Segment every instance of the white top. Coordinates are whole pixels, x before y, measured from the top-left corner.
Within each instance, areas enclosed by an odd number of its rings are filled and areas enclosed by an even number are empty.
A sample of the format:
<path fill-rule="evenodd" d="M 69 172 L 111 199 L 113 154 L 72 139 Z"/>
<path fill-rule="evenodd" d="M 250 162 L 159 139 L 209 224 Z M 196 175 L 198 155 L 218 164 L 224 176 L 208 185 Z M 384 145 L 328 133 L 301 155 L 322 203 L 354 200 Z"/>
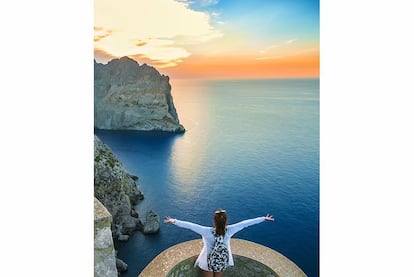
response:
<path fill-rule="evenodd" d="M 212 232 L 212 227 L 208 227 L 185 221 L 176 220 L 174 224 L 179 227 L 188 229 L 193 231 L 197 233 L 202 236 L 203 246 L 202 250 L 195 263 L 194 266 L 199 266 L 202 270 L 208 271 L 207 258 L 208 255 L 211 251 L 214 246 L 215 240 L 214 234 Z M 234 234 L 243 229 L 252 225 L 260 223 L 265 221 L 265 217 L 257 217 L 259 218 L 250 219 L 242 221 L 238 223 L 226 226 L 226 232 L 224 238 L 224 242 L 228 248 L 229 254 L 229 266 L 234 266 L 234 262 L 231 250 L 230 243 L 230 239 Z"/>

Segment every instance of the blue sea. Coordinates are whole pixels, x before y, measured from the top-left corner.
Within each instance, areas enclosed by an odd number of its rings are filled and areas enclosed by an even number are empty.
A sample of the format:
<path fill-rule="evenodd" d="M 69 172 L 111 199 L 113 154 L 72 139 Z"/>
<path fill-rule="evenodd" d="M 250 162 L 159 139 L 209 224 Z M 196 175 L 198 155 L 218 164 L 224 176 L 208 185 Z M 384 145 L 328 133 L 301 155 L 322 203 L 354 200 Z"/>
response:
<path fill-rule="evenodd" d="M 270 213 L 277 219 L 273 222 L 266 222 L 241 230 L 235 237 L 252 241 L 269 247 L 283 254 L 295 263 L 310 277 L 319 276 L 319 79 L 273 79 L 261 80 L 191 81 L 187 80 L 172 81 L 172 95 L 180 121 L 187 130 L 184 134 L 177 134 L 125 131 L 95 131 L 99 138 L 110 147 L 129 173 L 139 176 L 138 187 L 146 198 L 135 207 L 143 221 L 147 211 L 154 210 L 163 219 L 166 215 L 208 226 L 213 224 L 212 214 L 216 208 L 227 209 L 229 224 Z M 159 235 L 147 235 L 137 232 L 126 243 L 118 243 L 118 256 L 128 264 L 128 272 L 121 277 L 136 277 L 153 258 L 169 247 L 188 240 L 199 238 L 196 233 L 171 225 L 162 223 Z"/>

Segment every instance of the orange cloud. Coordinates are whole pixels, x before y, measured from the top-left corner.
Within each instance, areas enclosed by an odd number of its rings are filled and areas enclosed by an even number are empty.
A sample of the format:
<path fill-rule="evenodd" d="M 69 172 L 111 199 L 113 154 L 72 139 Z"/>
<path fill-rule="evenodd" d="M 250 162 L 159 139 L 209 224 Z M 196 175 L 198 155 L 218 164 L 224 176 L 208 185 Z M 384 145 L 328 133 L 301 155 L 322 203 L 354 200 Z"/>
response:
<path fill-rule="evenodd" d="M 94 49 L 94 59 L 99 63 L 106 63 L 106 62 L 119 57 L 111 55 L 111 54 L 104 51 L 105 50 L 98 49 Z"/>
<path fill-rule="evenodd" d="M 147 42 L 139 40 L 138 41 L 136 44 L 137 47 L 139 47 L 147 45 Z"/>
<path fill-rule="evenodd" d="M 95 33 L 94 38 L 94 42 L 98 42 L 103 39 L 111 35 L 112 31 L 110 30 L 105 30 L 104 28 L 100 27 L 94 27 L 94 31 Z"/>

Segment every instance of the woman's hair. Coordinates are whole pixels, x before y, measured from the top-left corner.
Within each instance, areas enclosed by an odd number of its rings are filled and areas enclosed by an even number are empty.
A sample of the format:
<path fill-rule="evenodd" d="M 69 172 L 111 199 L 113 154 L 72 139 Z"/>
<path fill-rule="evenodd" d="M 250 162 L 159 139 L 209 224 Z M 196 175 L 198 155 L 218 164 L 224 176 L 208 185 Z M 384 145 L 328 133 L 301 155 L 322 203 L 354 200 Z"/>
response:
<path fill-rule="evenodd" d="M 225 235 L 226 229 L 227 218 L 226 211 L 222 209 L 217 209 L 214 214 L 215 232 L 218 235 Z"/>

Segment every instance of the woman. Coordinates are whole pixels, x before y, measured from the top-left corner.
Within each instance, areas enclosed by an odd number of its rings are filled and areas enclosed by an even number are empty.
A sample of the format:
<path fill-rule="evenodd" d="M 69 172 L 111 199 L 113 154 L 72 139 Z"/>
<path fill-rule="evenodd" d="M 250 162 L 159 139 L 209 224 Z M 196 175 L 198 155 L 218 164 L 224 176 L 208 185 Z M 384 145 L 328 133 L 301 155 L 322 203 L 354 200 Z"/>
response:
<path fill-rule="evenodd" d="M 203 247 L 194 265 L 199 267 L 203 272 L 205 277 L 219 277 L 223 276 L 223 271 L 229 266 L 234 266 L 234 262 L 230 246 L 230 238 L 236 233 L 246 227 L 266 221 L 274 221 L 274 217 L 268 214 L 266 216 L 245 220 L 238 223 L 227 226 L 227 219 L 226 210 L 219 209 L 214 212 L 214 228 L 203 226 L 189 222 L 178 220 L 167 216 L 164 222 L 167 223 L 171 223 L 179 227 L 191 230 L 202 236 L 203 243 Z"/>

